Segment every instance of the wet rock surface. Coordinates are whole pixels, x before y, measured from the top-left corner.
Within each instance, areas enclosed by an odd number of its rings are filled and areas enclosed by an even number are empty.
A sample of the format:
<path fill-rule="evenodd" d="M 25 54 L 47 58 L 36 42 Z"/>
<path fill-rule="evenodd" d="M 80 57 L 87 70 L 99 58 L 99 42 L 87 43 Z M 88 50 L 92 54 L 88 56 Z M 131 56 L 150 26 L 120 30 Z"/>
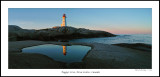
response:
<path fill-rule="evenodd" d="M 151 52 L 152 50 L 152 46 L 149 44 L 137 43 L 131 44 L 133 43 L 127 44 L 129 43 L 121 43 L 117 44 L 113 44 L 113 45 L 117 45 L 118 46 L 130 48 L 138 50 L 146 51 L 147 52 Z"/>
<path fill-rule="evenodd" d="M 9 69 L 30 68 L 38 68 L 57 69 L 64 69 L 62 68 L 68 69 L 72 69 L 76 68 L 83 69 L 151 69 L 152 67 L 152 62 L 151 52 L 144 52 L 141 50 L 133 49 L 125 47 L 115 46 L 117 45 L 112 45 L 97 43 L 79 43 L 63 42 L 45 41 L 37 41 L 29 40 L 27 41 L 15 41 L 9 42 Z M 25 47 L 36 46 L 36 45 L 40 45 L 42 44 L 46 44 L 65 45 L 80 45 L 91 46 L 92 49 L 88 52 L 86 56 L 84 57 L 82 62 L 76 62 L 68 64 L 63 62 L 55 61 L 44 55 L 40 54 L 35 54 L 21 53 L 21 49 Z"/>

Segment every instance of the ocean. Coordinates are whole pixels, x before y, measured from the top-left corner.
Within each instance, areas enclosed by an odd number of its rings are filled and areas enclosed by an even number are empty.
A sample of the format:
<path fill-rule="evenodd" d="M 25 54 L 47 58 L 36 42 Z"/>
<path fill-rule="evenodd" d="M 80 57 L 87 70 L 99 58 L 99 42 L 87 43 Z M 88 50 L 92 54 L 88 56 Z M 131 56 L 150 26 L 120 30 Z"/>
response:
<path fill-rule="evenodd" d="M 125 43 L 138 43 L 151 44 L 152 46 L 152 34 L 116 34 L 119 36 L 113 37 L 108 37 L 94 38 L 90 38 L 76 39 L 71 40 L 68 42 L 80 42 L 93 43 L 97 43 L 110 44 Z"/>

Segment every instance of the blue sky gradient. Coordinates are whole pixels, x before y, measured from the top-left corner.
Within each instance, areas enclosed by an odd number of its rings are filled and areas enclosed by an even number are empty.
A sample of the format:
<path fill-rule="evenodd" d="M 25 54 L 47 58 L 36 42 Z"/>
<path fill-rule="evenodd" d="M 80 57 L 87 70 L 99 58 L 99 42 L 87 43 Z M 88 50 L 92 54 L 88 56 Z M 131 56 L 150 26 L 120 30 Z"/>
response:
<path fill-rule="evenodd" d="M 37 29 L 50 28 L 54 26 L 60 26 L 62 22 L 62 17 L 63 13 L 65 13 L 67 17 L 67 24 L 68 26 L 72 26 L 78 28 L 85 28 L 95 30 L 101 30 L 106 31 L 117 34 L 151 34 L 152 32 L 152 9 L 150 8 L 9 8 L 8 11 L 8 24 L 11 25 L 17 25 L 25 29 Z"/>

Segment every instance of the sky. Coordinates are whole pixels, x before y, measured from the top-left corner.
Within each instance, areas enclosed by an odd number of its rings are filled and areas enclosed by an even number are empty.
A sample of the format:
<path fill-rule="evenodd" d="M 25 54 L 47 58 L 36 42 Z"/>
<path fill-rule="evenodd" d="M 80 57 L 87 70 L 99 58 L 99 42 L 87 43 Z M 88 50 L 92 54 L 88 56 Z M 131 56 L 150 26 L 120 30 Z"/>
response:
<path fill-rule="evenodd" d="M 109 32 L 115 34 L 151 34 L 152 32 L 152 9 L 150 8 L 9 8 L 8 11 L 8 24 L 11 25 L 16 25 L 24 29 L 38 29 L 51 28 L 55 26 L 61 26 L 62 21 L 62 17 L 64 13 L 66 14 L 67 18 L 66 17 L 67 25 L 68 26 L 70 26 L 78 28 L 84 28 L 94 30 L 100 30 Z"/>

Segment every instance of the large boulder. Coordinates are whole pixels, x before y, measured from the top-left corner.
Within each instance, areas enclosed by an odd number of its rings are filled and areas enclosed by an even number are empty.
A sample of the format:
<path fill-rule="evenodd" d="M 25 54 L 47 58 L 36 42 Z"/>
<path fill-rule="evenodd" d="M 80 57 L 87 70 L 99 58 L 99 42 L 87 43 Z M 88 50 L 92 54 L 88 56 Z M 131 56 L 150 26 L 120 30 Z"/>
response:
<path fill-rule="evenodd" d="M 18 26 L 14 25 L 9 25 L 9 31 L 18 31 L 23 29 Z"/>

